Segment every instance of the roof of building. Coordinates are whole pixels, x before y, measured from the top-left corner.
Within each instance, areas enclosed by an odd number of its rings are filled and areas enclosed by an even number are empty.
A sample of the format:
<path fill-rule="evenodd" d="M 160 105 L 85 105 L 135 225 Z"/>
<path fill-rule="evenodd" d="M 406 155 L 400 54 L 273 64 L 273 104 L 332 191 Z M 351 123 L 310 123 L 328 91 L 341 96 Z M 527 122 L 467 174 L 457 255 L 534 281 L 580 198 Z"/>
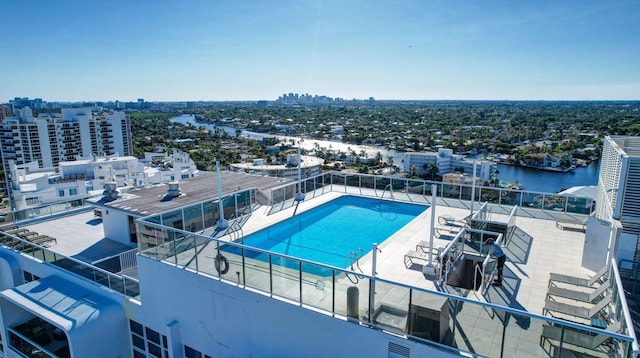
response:
<path fill-rule="evenodd" d="M 575 186 L 558 193 L 558 195 L 575 195 L 588 197 L 594 199 L 597 197 L 597 186 Z"/>
<path fill-rule="evenodd" d="M 106 298 L 63 279 L 53 276 L 49 276 L 0 292 L 2 297 L 29 310 L 68 332 L 80 329 L 94 321 L 103 317 L 105 311 L 114 309 L 118 311 L 120 306 Z"/>
<path fill-rule="evenodd" d="M 204 175 L 179 181 L 181 195 L 173 197 L 166 196 L 169 184 L 162 184 L 151 187 L 135 188 L 121 192 L 116 200 L 108 201 L 101 197 L 89 199 L 88 203 L 125 210 L 145 216 L 158 213 L 211 199 L 218 197 L 217 179 L 215 175 Z M 237 191 L 256 187 L 264 191 L 292 182 L 294 180 L 273 177 L 221 171 L 221 177 L 222 195 L 227 195 Z"/>

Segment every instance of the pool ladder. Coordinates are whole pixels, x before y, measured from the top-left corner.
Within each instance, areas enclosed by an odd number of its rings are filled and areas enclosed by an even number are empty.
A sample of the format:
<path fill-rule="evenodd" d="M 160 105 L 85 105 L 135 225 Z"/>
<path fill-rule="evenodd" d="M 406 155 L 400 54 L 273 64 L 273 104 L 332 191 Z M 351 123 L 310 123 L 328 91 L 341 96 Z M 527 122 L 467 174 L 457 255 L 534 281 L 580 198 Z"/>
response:
<path fill-rule="evenodd" d="M 345 256 L 345 267 L 348 260 L 349 262 L 349 266 L 352 273 L 346 272 L 346 277 L 354 284 L 358 282 L 360 278 L 365 277 L 361 275 L 365 274 L 359 265 L 359 259 L 364 256 L 364 252 L 361 248 L 357 248 L 349 254 Z M 360 272 L 360 276 L 356 271 L 356 269 Z M 353 275 L 353 278 L 349 275 Z"/>
<path fill-rule="evenodd" d="M 383 190 L 383 192 L 380 198 L 381 201 L 384 197 L 385 192 L 388 190 L 391 198 L 394 199 L 393 195 L 392 188 L 391 184 L 387 184 Z"/>

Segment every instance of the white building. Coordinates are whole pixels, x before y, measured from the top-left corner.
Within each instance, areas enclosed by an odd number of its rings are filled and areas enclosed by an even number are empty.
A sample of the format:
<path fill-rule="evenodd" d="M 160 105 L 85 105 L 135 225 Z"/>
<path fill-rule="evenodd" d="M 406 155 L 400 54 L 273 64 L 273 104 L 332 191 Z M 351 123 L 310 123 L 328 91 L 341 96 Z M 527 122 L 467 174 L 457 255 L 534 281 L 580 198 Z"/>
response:
<path fill-rule="evenodd" d="M 102 193 L 103 188 L 106 183 L 113 182 L 120 188 L 129 188 L 191 178 L 200 174 L 197 167 L 188 154 L 174 149 L 172 153 L 161 152 L 155 153 L 145 153 L 145 160 L 139 160 L 133 156 L 117 157 L 99 157 L 59 163 L 57 170 L 53 168 L 40 168 L 37 162 L 18 165 L 13 161 L 9 161 L 9 166 L 13 204 L 16 211 L 58 202 L 65 202 L 83 199 Z"/>
<path fill-rule="evenodd" d="M 33 117 L 32 112 L 28 107 L 17 110 L 16 117 L 5 118 L 2 122 L 0 128 L 0 137 L 2 141 L 2 147 L 3 163 L 7 164 L 10 159 L 19 165 L 37 161 L 40 168 L 47 168 L 56 167 L 59 162 L 72 161 L 93 156 L 108 156 L 115 155 L 128 156 L 132 155 L 132 144 L 130 123 L 123 112 L 92 112 L 91 108 L 63 108 L 61 114 L 40 114 L 37 118 Z"/>
<path fill-rule="evenodd" d="M 382 200 L 389 178 L 329 172 L 309 180 L 315 187 L 301 203 L 292 199 L 297 184 L 294 180 L 221 171 L 219 188 L 210 177 L 201 176 L 176 183 L 121 192 L 106 190 L 103 197 L 91 199 L 91 206 L 102 210 L 102 221 L 97 222 L 89 209 L 42 221 L 30 220 L 0 227 L 0 357 L 245 357 L 535 357 L 594 356 L 635 357 L 639 351 L 615 260 L 603 277 L 581 265 L 582 244 L 586 244 L 585 233 L 558 228 L 550 218 L 583 216 L 575 213 L 501 205 L 479 208 L 476 214 L 505 229 L 497 236 L 508 256 L 503 287 L 490 286 L 495 271 L 479 231 L 458 227 L 457 239 L 433 239 L 434 245 L 422 246 L 433 231 L 432 214 L 453 218 L 469 216 L 469 202 L 444 197 L 430 203 L 429 184 L 395 178 L 393 194 Z M 324 205 L 343 198 L 366 201 L 361 206 L 386 225 L 398 219 L 400 212 L 388 211 L 403 204 L 422 207 L 416 217 L 379 244 L 380 250 L 355 249 L 341 267 L 327 266 L 318 258 L 304 258 L 294 252 L 295 244 L 272 226 L 280 223 L 289 230 L 313 224 L 328 211 Z M 546 312 L 550 273 L 555 272 L 600 282 L 605 290 L 597 304 L 584 303 L 599 308 L 591 318 L 553 316 Z M 352 220 L 339 214 L 333 225 L 324 226 L 319 255 L 331 254 L 335 243 L 353 244 L 354 235 L 372 224 L 366 219 Z M 267 241 L 292 249 L 285 254 L 244 244 L 251 234 L 261 231 L 271 235 Z M 434 278 L 422 273 L 432 255 L 417 251 L 417 246 L 432 250 L 440 266 Z M 459 275 L 481 280 L 481 288 L 460 289 Z M 348 233 L 335 238 L 323 234 L 332 226 L 343 226 Z M 550 200 L 571 202 L 576 198 L 549 194 Z M 216 223 L 220 217 L 232 221 L 223 232 Z M 453 256 L 470 250 L 470 257 Z M 538 193 L 523 198 L 533 200 Z M 582 287 L 585 292 L 599 289 Z M 47 238 L 46 244 L 34 243 Z"/>
<path fill-rule="evenodd" d="M 606 136 L 604 142 L 601 160 L 595 214 L 595 218 L 608 222 L 614 229 L 611 236 L 610 249 L 616 259 L 640 260 L 640 249 L 639 245 L 640 223 L 640 137 L 624 136 Z"/>
<path fill-rule="evenodd" d="M 233 171 L 261 175 L 294 179 L 298 179 L 298 158 L 296 154 L 288 154 L 286 164 L 281 164 L 277 165 L 271 164 L 266 164 L 263 159 L 257 159 L 250 163 L 235 163 L 231 165 Z M 321 173 L 324 160 L 321 158 L 303 155 L 301 158 L 301 174 L 302 178 L 306 178 L 317 175 Z"/>
<path fill-rule="evenodd" d="M 404 171 L 410 173 L 415 165 L 417 175 L 426 175 L 429 171 L 429 165 L 433 164 L 437 165 L 439 176 L 449 173 L 453 173 L 456 169 L 461 170 L 465 173 L 473 176 L 474 160 L 467 159 L 461 155 L 454 155 L 452 149 L 439 148 L 437 153 L 431 152 L 407 152 L 404 156 Z M 476 171 L 475 176 L 480 177 L 483 182 L 490 181 L 496 170 L 497 164 L 489 161 L 481 160 L 476 160 Z"/>

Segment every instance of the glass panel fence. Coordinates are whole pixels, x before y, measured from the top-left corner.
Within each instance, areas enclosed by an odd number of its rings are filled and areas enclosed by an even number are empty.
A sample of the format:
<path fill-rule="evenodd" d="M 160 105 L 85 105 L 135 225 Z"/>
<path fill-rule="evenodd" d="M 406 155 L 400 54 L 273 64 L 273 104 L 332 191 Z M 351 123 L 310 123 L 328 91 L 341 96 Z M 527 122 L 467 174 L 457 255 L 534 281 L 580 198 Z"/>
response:
<path fill-rule="evenodd" d="M 391 182 L 389 178 L 385 177 L 374 177 L 374 183 L 377 195 L 377 196 L 381 196 L 384 192 L 389 190 L 390 188 L 390 184 Z"/>
<path fill-rule="evenodd" d="M 333 270 L 315 264 L 303 262 L 302 265 L 302 296 L 301 300 L 303 304 L 322 309 L 329 312 L 333 312 Z"/>
<path fill-rule="evenodd" d="M 162 224 L 165 226 L 179 229 L 183 229 L 183 224 L 182 211 L 180 210 L 176 210 L 162 214 Z"/>
<path fill-rule="evenodd" d="M 566 199 L 564 196 L 556 195 L 545 194 L 543 198 L 544 206 L 544 210 L 551 210 L 560 212 L 564 212 L 566 207 Z"/>
<path fill-rule="evenodd" d="M 244 248 L 244 267 L 245 285 L 252 288 L 260 290 L 264 292 L 271 292 L 270 285 L 270 268 L 268 257 L 269 256 L 258 251 L 247 248 Z"/>
<path fill-rule="evenodd" d="M 361 179 L 361 187 L 367 189 L 374 189 L 375 183 L 375 177 L 371 176 L 362 176 Z"/>
<path fill-rule="evenodd" d="M 422 291 L 412 289 L 410 293 L 410 302 L 408 308 L 408 315 L 406 331 L 410 335 L 435 342 L 447 345 L 452 345 L 451 339 L 454 326 L 450 312 L 450 301 L 445 297 Z"/>
<path fill-rule="evenodd" d="M 380 328 L 401 334 L 407 332 L 408 319 L 410 303 L 410 289 L 406 287 L 384 282 L 378 282 L 371 280 L 374 289 L 373 302 L 371 302 L 371 311 L 368 321 Z"/>
<path fill-rule="evenodd" d="M 368 316 L 369 312 L 369 280 L 363 276 L 348 272 L 336 270 L 335 288 L 334 292 L 335 308 L 335 313 L 344 316 L 359 320 Z"/>
<path fill-rule="evenodd" d="M 199 204 L 184 208 L 184 217 L 185 227 L 187 231 L 192 232 L 197 232 L 203 230 L 203 224 L 202 206 Z"/>
<path fill-rule="evenodd" d="M 300 261 L 274 255 L 271 255 L 271 259 L 272 263 L 271 267 L 272 293 L 279 296 L 299 302 L 300 300 L 300 286 L 301 268 Z"/>
<path fill-rule="evenodd" d="M 111 275 L 109 275 L 109 287 L 114 290 L 123 294 L 125 294 L 125 283 L 123 278 L 119 276 Z"/>

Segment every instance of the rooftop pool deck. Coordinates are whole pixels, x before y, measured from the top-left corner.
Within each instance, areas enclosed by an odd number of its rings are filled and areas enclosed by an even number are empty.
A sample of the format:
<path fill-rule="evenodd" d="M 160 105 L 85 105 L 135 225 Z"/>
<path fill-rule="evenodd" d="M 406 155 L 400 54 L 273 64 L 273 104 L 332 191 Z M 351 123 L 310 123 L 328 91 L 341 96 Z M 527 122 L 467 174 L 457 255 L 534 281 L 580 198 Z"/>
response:
<path fill-rule="evenodd" d="M 444 205 L 439 200 L 436 205 L 430 207 L 379 245 L 381 252 L 377 253 L 377 277 L 389 281 L 424 289 L 444 292 L 473 300 L 511 308 L 542 316 L 551 272 L 587 278 L 596 273 L 582 266 L 582 258 L 585 236 L 583 232 L 562 229 L 556 226 L 553 220 L 519 216 L 516 220 L 517 229 L 510 242 L 504 248 L 507 258 L 504 273 L 504 284 L 500 287 L 490 286 L 484 294 L 477 291 L 461 289 L 450 286 L 438 287 L 437 282 L 422 272 L 422 264 L 405 265 L 405 253 L 416 249 L 418 242 L 430 240 L 432 211 L 435 210 L 435 217 L 447 217 L 462 218 L 470 215 L 470 209 Z M 457 319 L 458 330 L 465 334 L 455 336 L 453 346 L 467 352 L 476 352 L 481 355 L 500 356 L 494 349 L 504 349 L 503 356 L 552 356 L 541 342 L 541 334 L 544 320 L 534 319 L 527 326 L 520 329 L 512 329 L 507 333 L 509 340 L 496 334 L 503 325 L 492 313 L 479 305 L 463 305 Z M 27 224 L 20 227 L 57 238 L 57 242 L 49 250 L 87 262 L 126 251 L 129 247 L 104 238 L 100 220 L 93 218 L 93 212 L 83 212 L 38 223 Z M 273 213 L 270 207 L 261 206 L 252 212 L 242 227 L 242 235 L 248 235 L 344 195 L 355 195 L 351 193 L 329 192 L 303 201 L 297 204 Z M 200 262 L 199 272 L 214 272 L 214 259 L 217 251 L 215 241 L 208 241 L 202 247 L 195 262 Z M 288 289 L 294 297 L 298 289 L 284 279 L 273 284 L 282 286 L 281 294 L 273 297 L 286 300 Z M 366 275 L 372 275 L 373 250 L 359 260 L 359 266 Z M 255 286 L 264 285 L 264 273 L 247 273 L 245 288 L 250 287 L 249 282 L 256 282 Z M 433 240 L 433 248 L 443 248 L 451 242 L 452 236 L 443 235 Z M 305 295 L 317 295 L 320 302 L 325 298 L 313 287 L 305 291 Z M 491 220 L 506 221 L 508 215 L 491 213 Z M 238 239 L 237 235 L 220 236 L 221 240 L 230 242 Z M 193 262 L 193 255 L 186 253 L 182 258 L 185 262 Z M 291 275 L 284 267 L 280 271 L 283 278 Z M 341 297 L 336 305 L 346 305 L 346 297 Z M 207 236 L 213 234 L 210 228 L 200 233 Z M 350 285 L 343 276 L 341 285 Z M 413 202 L 428 206 L 426 202 Z M 398 297 L 399 302 L 407 297 Z M 231 272 L 235 278 L 235 267 Z M 179 265 L 181 258 L 176 257 Z"/>
<path fill-rule="evenodd" d="M 591 277 L 595 272 L 582 266 L 582 255 L 585 235 L 581 232 L 566 230 L 556 227 L 553 221 L 533 218 L 517 217 L 518 231 L 504 250 L 507 256 L 504 273 L 504 283 L 502 287 L 491 287 L 484 296 L 470 292 L 466 297 L 482 301 L 524 310 L 532 313 L 541 314 L 545 303 L 550 272 L 561 273 L 581 277 Z M 381 251 L 377 255 L 377 276 L 384 279 L 422 288 L 437 290 L 435 283 L 423 274 L 421 265 L 405 265 L 404 257 L 407 252 L 414 250 L 420 241 L 429 241 L 430 237 L 432 210 L 436 209 L 436 216 L 463 218 L 470 214 L 470 210 L 438 205 L 429 208 L 378 246 Z M 323 204 L 344 194 L 331 192 L 302 202 L 297 207 L 292 207 L 267 216 L 268 208 L 260 208 L 254 211 L 243 227 L 243 234 L 248 235 L 302 212 Z M 365 274 L 371 274 L 373 253 L 371 251 L 358 262 Z M 443 248 L 450 243 L 452 237 L 443 235 L 434 239 L 434 248 Z M 507 215 L 491 214 L 493 220 L 507 220 Z M 436 228 L 440 226 L 436 219 Z"/>

